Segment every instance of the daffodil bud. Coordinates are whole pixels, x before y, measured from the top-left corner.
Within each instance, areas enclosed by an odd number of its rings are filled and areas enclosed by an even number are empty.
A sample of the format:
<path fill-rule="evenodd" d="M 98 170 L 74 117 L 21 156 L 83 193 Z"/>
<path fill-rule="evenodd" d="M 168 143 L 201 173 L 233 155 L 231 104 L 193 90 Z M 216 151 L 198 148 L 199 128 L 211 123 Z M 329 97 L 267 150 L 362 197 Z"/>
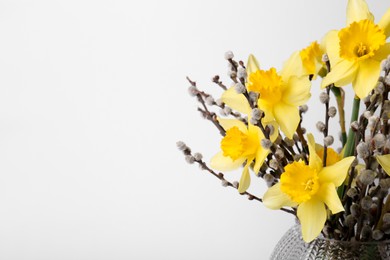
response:
<path fill-rule="evenodd" d="M 331 106 L 330 108 L 329 106 L 328 115 L 329 117 L 333 118 L 337 113 L 337 109 L 333 106 Z"/>

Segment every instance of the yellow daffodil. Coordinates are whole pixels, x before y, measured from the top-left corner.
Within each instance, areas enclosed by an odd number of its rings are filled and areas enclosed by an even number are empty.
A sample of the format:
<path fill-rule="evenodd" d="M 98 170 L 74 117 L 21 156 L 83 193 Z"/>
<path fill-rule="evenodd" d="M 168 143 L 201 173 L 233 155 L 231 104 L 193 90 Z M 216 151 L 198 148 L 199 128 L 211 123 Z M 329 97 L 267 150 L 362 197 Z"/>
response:
<path fill-rule="evenodd" d="M 385 43 L 390 34 L 390 7 L 380 21 L 375 25 L 374 18 L 370 12 L 366 2 L 363 0 L 349 0 L 347 8 L 347 27 L 337 31 L 332 31 L 327 34 L 324 39 L 324 45 L 330 60 L 331 66 L 331 70 L 323 80 L 322 85 L 323 88 L 333 83 L 338 87 L 341 87 L 351 83 L 356 95 L 361 99 L 367 96 L 375 86 L 379 77 L 380 71 L 380 62 L 390 54 L 390 43 Z"/>
<path fill-rule="evenodd" d="M 324 53 L 319 44 L 315 40 L 307 47 L 299 51 L 294 52 L 289 59 L 284 65 L 283 71 L 290 70 L 288 73 L 291 75 L 295 75 L 299 77 L 302 76 L 308 76 L 312 75 L 314 80 L 318 73 L 323 67 L 322 57 Z"/>
<path fill-rule="evenodd" d="M 322 167 L 322 161 L 317 154 L 315 150 L 315 145 L 313 135 L 308 134 L 308 142 L 310 155 L 309 160 L 309 166 L 302 161 L 294 162 L 286 166 L 284 173 L 281 174 L 280 182 L 268 189 L 263 198 L 264 205 L 272 209 L 279 209 L 284 206 L 294 207 L 297 206 L 297 216 L 300 221 L 302 230 L 302 237 L 305 242 L 310 242 L 318 236 L 323 228 L 327 217 L 327 212 L 326 207 L 334 214 L 345 210 L 336 192 L 336 187 L 341 186 L 346 177 L 349 168 L 355 157 L 347 157 L 330 166 Z"/>
<path fill-rule="evenodd" d="M 389 175 L 390 175 L 390 154 L 385 154 L 387 155 L 376 156 L 376 158 L 379 163 L 385 172 Z"/>
<path fill-rule="evenodd" d="M 280 74 L 273 68 L 266 70 L 260 70 L 254 57 L 248 60 L 248 77 L 247 90 L 259 93 L 258 106 L 265 114 L 264 122 L 269 122 L 276 121 L 280 128 L 288 138 L 292 139 L 300 120 L 299 111 L 298 106 L 303 105 L 310 97 L 310 91 L 311 83 L 307 77 L 298 77 L 292 73 L 292 70 L 287 69 L 283 69 Z"/>
<path fill-rule="evenodd" d="M 217 119 L 226 132 L 226 134 L 221 142 L 221 151 L 212 158 L 210 164 L 212 168 L 222 171 L 228 171 L 236 169 L 240 167 L 245 163 L 244 170 L 243 170 L 238 191 L 241 193 L 245 192 L 248 188 L 250 184 L 249 166 L 254 160 L 255 162 L 253 168 L 255 173 L 257 174 L 265 159 L 269 153 L 269 149 L 264 149 L 261 145 L 261 140 L 264 139 L 264 135 L 258 127 L 250 124 L 248 126 L 241 121 L 234 119 Z M 271 138 L 271 140 L 275 140 L 277 136 L 274 134 Z"/>
<path fill-rule="evenodd" d="M 329 166 L 330 166 L 336 163 L 342 159 L 342 155 L 337 153 L 333 148 L 329 147 L 327 149 L 327 154 L 326 165 Z M 320 158 L 322 159 L 324 155 L 324 147 L 318 144 L 316 144 L 315 147 L 316 152 L 319 157 Z"/>

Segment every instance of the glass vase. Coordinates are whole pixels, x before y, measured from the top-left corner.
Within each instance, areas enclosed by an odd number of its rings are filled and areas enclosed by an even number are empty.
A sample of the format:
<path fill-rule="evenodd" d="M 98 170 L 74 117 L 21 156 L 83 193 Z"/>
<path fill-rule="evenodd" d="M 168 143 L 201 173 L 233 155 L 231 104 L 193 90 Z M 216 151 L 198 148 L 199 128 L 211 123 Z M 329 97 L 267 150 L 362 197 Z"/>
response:
<path fill-rule="evenodd" d="M 296 225 L 289 229 L 277 244 L 271 255 L 271 260 L 312 260 L 316 259 L 329 260 L 337 259 L 348 260 L 379 260 L 383 259 L 390 260 L 390 241 L 357 242 L 355 241 L 341 241 L 320 237 L 314 240 L 310 243 L 305 243 L 302 239 L 300 225 Z"/>

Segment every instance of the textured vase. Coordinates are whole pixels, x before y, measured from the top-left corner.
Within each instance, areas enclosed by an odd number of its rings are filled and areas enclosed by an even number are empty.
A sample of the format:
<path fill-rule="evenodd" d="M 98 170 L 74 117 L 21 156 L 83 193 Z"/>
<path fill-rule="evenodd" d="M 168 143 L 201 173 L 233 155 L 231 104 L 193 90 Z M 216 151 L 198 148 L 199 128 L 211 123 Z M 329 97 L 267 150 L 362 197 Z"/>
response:
<path fill-rule="evenodd" d="M 338 259 L 347 260 L 379 260 L 383 259 L 390 260 L 390 241 L 368 242 L 363 242 L 341 241 L 323 238 L 320 237 L 314 240 L 310 243 L 306 243 L 302 240 L 300 226 L 296 225 L 287 231 L 287 232 L 281 239 L 276 246 L 272 254 L 270 259 L 275 260 L 312 260 L 316 259 L 329 260 L 334 260 Z"/>

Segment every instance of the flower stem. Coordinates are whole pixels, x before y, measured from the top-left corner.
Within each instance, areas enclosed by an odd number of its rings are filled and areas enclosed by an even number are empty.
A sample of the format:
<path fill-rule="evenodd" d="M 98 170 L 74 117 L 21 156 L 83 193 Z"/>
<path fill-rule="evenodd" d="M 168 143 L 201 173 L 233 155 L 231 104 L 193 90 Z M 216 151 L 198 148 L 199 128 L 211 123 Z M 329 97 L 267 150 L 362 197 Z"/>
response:
<path fill-rule="evenodd" d="M 341 135 L 342 141 L 342 146 L 344 146 L 345 145 L 347 141 L 347 137 L 345 125 L 345 120 L 344 101 L 345 99 L 344 92 L 342 89 L 333 86 L 332 88 L 331 86 L 331 90 L 336 98 L 337 106 L 338 106 L 339 120 L 341 131 L 342 137 Z"/>
<path fill-rule="evenodd" d="M 355 143 L 355 133 L 352 129 L 351 127 L 350 127 L 347 140 L 345 147 L 344 153 L 343 157 L 346 157 L 354 155 Z M 353 104 L 353 108 L 351 118 L 351 123 L 358 120 L 358 116 L 360 104 L 360 100 L 356 95 L 354 98 Z"/>

